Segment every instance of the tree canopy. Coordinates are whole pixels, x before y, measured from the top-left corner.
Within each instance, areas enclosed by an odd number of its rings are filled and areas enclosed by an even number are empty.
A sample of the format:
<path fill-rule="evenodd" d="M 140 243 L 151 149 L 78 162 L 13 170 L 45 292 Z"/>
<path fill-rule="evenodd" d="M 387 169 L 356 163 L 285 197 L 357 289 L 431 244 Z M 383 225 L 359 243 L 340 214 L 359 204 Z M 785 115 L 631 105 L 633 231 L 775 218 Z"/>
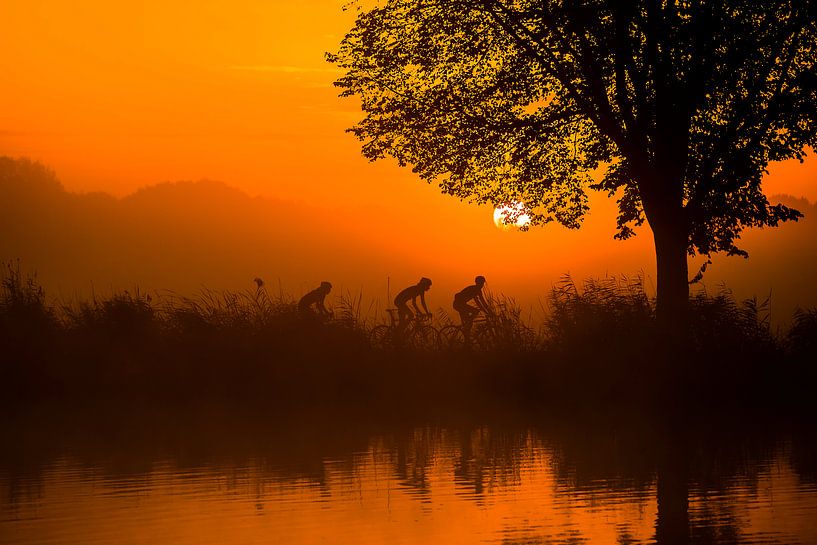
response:
<path fill-rule="evenodd" d="M 760 186 L 768 162 L 804 157 L 805 148 L 817 146 L 817 2 L 811 0 L 632 0 L 387 0 L 359 10 L 356 22 L 329 60 L 345 71 L 336 83 L 342 95 L 359 97 L 365 117 L 350 130 L 363 142 L 363 155 L 373 160 L 390 156 L 450 194 L 477 203 L 523 202 L 531 211 L 532 225 L 556 221 L 568 227 L 578 227 L 588 207 L 588 190 L 596 189 L 618 199 L 617 237 L 628 238 L 646 219 L 656 233 L 668 224 L 683 237 L 682 252 L 746 254 L 736 243 L 744 227 L 773 225 L 799 217 L 798 211 L 768 201 Z"/>

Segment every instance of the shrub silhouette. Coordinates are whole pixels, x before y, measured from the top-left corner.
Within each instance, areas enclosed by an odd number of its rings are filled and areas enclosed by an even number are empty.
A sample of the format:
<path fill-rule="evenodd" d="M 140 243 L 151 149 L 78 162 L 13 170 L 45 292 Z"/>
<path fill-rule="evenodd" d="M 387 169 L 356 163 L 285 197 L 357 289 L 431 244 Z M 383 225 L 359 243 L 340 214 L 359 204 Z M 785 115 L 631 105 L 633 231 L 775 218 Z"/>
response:
<path fill-rule="evenodd" d="M 638 344 L 650 336 L 655 315 L 654 305 L 643 290 L 643 278 L 613 277 L 586 280 L 581 287 L 567 274 L 552 290 L 548 299 L 551 311 L 546 323 L 546 334 L 550 344 L 556 347 L 587 347 L 618 342 L 627 337 L 632 344 Z"/>
<path fill-rule="evenodd" d="M 44 289 L 39 285 L 36 274 L 22 274 L 19 262 L 2 263 L 3 271 L 0 281 L 0 330 L 7 341 L 17 335 L 35 331 L 41 334 L 53 328 L 56 324 L 54 311 L 47 303 Z"/>
<path fill-rule="evenodd" d="M 793 324 L 786 337 L 786 341 L 789 357 L 787 364 L 780 372 L 791 376 L 798 388 L 793 389 L 793 397 L 802 405 L 808 406 L 814 397 L 813 386 L 817 381 L 817 369 L 814 363 L 817 359 L 817 308 L 799 309 L 795 312 Z"/>
<path fill-rule="evenodd" d="M 794 319 L 794 323 L 788 335 L 789 346 L 793 353 L 804 359 L 811 359 L 812 363 L 817 356 L 817 309 L 799 309 L 795 312 Z"/>
<path fill-rule="evenodd" d="M 13 385 L 25 382 L 29 375 L 48 375 L 45 365 L 52 358 L 59 329 L 59 324 L 53 308 L 47 304 L 44 290 L 39 284 L 35 274 L 22 274 L 19 262 L 2 263 L 2 275 L 0 279 L 0 383 Z"/>

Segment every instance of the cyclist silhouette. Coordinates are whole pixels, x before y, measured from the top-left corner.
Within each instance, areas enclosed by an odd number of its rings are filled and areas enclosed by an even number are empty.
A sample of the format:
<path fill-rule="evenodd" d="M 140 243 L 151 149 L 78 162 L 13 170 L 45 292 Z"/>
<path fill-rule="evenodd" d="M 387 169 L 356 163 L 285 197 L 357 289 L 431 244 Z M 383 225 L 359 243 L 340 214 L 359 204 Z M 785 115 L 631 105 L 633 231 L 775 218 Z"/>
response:
<path fill-rule="evenodd" d="M 482 293 L 482 290 L 486 281 L 483 275 L 475 277 L 475 284 L 466 287 L 456 294 L 454 298 L 453 307 L 460 315 L 463 328 L 466 332 L 470 330 L 471 325 L 474 319 L 480 312 L 484 312 L 486 315 L 491 313 L 486 301 Z M 476 306 L 469 305 L 470 300 L 474 302 Z"/>
<path fill-rule="evenodd" d="M 430 288 L 432 284 L 430 278 L 423 277 L 417 284 L 404 289 L 398 293 L 394 300 L 394 303 L 398 310 L 398 328 L 404 327 L 415 315 L 409 307 L 408 303 L 410 299 L 417 314 L 422 314 L 417 304 L 417 298 L 419 297 L 426 315 L 431 316 L 426 304 L 424 295 Z"/>
<path fill-rule="evenodd" d="M 323 318 L 327 318 L 331 316 L 331 312 L 327 310 L 324 304 L 325 297 L 328 295 L 332 288 L 331 282 L 323 281 L 319 287 L 309 292 L 302 297 L 297 305 L 300 313 L 305 316 L 317 315 Z"/>

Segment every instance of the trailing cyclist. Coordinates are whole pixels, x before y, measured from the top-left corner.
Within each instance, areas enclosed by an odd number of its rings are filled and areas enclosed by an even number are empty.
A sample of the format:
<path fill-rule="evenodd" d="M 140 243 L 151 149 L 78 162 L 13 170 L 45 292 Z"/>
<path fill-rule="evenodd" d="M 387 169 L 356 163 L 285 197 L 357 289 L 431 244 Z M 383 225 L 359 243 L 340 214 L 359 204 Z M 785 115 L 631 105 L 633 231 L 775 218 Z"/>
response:
<path fill-rule="evenodd" d="M 319 317 L 323 319 L 327 319 L 331 317 L 332 313 L 326 309 L 324 302 L 326 297 L 332 289 L 332 284 L 324 280 L 319 287 L 309 292 L 302 297 L 298 304 L 298 308 L 301 315 L 305 317 Z"/>
<path fill-rule="evenodd" d="M 407 306 L 410 300 L 417 315 L 422 315 L 431 316 L 425 301 L 425 292 L 430 289 L 432 282 L 429 278 L 422 277 L 417 284 L 406 288 L 399 292 L 395 298 L 394 303 L 398 311 L 398 330 L 402 331 L 408 323 L 415 317 L 415 313 Z M 421 311 L 416 303 L 419 296 L 424 312 Z"/>

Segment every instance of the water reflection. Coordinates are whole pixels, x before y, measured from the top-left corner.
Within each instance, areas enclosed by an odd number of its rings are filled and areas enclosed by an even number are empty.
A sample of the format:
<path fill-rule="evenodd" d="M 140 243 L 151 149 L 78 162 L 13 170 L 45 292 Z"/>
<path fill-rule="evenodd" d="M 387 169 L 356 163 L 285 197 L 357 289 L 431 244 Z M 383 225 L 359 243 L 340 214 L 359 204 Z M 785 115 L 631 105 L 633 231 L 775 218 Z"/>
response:
<path fill-rule="evenodd" d="M 380 543 L 635 544 L 817 543 L 817 486 L 812 434 L 795 430 L 759 431 L 763 426 L 735 429 L 712 424 L 712 431 L 676 429 L 635 422 L 549 422 L 437 423 L 433 425 L 361 423 L 359 418 L 319 415 L 287 419 L 280 415 L 239 414 L 221 409 L 63 415 L 57 419 L 53 413 L 9 417 L 2 425 L 0 467 L 0 534 L 3 543 Z"/>

